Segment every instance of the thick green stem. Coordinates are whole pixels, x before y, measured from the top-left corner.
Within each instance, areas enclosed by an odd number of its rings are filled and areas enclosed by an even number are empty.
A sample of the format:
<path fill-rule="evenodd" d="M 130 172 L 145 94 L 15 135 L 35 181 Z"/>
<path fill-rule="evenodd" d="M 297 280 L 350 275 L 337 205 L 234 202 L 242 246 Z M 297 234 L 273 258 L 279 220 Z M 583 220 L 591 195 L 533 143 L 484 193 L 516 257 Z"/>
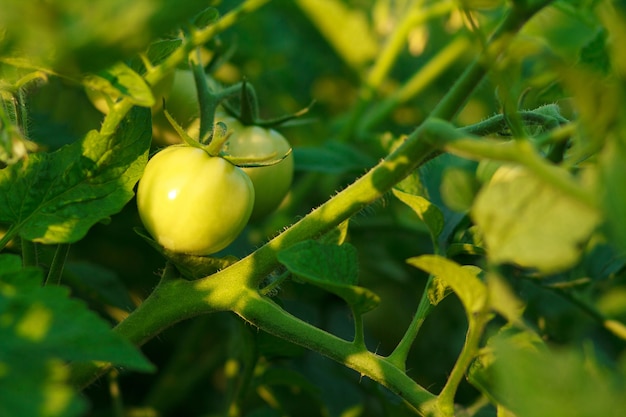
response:
<path fill-rule="evenodd" d="M 315 238 L 332 229 L 373 202 L 381 197 L 397 183 L 413 172 L 432 151 L 432 147 L 425 145 L 419 138 L 421 134 L 419 129 L 411 134 L 403 144 L 371 170 L 352 184 L 250 255 L 233 266 L 244 271 L 255 271 L 249 277 L 248 286 L 256 288 L 260 283 L 277 265 L 276 254 L 281 250 L 303 240 Z"/>
<path fill-rule="evenodd" d="M 435 396 L 409 378 L 404 371 L 380 356 L 366 350 L 363 346 L 346 341 L 308 324 L 290 315 L 269 299 L 261 297 L 256 291 L 250 290 L 234 310 L 238 314 L 245 320 L 265 331 L 276 336 L 293 342 L 324 355 L 360 373 L 383 385 L 403 398 L 420 414 L 426 416 L 432 413 Z"/>

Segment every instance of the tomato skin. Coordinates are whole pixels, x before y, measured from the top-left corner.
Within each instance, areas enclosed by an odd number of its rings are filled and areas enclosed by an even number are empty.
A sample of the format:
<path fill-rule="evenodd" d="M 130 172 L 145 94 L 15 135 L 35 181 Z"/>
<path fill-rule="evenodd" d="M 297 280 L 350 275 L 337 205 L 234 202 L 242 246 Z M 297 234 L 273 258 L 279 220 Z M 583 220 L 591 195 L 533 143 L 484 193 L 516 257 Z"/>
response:
<path fill-rule="evenodd" d="M 242 170 L 220 157 L 212 157 L 201 149 L 183 145 L 175 145 L 165 148 L 150 159 L 138 187 L 137 194 L 137 201 L 140 218 L 148 231 L 162 247 L 175 252 L 199 255 L 208 255 L 219 251 L 229 245 L 241 232 L 249 220 L 254 202 L 254 188 L 250 179 Z"/>
<path fill-rule="evenodd" d="M 226 117 L 218 119 L 225 123 L 232 132 L 224 147 L 225 153 L 242 158 L 257 158 L 264 159 L 269 157 L 280 158 L 289 152 L 291 148 L 290 144 L 280 133 L 273 129 L 268 129 L 257 126 L 244 126 L 234 118 Z M 259 167 L 246 167 L 242 168 L 251 179 L 255 189 L 255 201 L 251 219 L 260 219 L 268 215 L 278 207 L 287 194 L 292 184 L 294 169 L 294 161 L 293 154 L 289 153 L 284 159 L 274 165 Z"/>

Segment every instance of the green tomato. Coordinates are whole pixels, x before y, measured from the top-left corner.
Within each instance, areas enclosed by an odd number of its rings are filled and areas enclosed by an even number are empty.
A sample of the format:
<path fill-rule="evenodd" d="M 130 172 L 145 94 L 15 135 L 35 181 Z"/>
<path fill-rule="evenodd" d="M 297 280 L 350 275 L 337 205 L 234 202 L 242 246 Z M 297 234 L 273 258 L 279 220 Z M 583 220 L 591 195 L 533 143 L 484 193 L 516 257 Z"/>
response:
<path fill-rule="evenodd" d="M 148 231 L 161 246 L 175 252 L 199 255 L 208 255 L 219 251 L 229 245 L 241 232 L 250 218 L 255 196 L 254 188 L 249 177 L 239 168 L 222 158 L 211 156 L 202 149 L 183 145 L 175 145 L 166 148 L 155 155 L 148 163 L 137 190 L 137 201 L 140 218 Z"/>
<path fill-rule="evenodd" d="M 234 118 L 224 117 L 217 120 L 224 122 L 232 132 L 223 149 L 225 153 L 240 158 L 255 158 L 261 160 L 271 158 L 277 159 L 288 153 L 291 147 L 288 141 L 277 131 L 256 126 L 244 126 Z M 293 153 L 289 153 L 284 159 L 273 165 L 258 167 L 246 167 L 242 168 L 250 178 L 254 186 L 256 196 L 252 213 L 252 219 L 258 219 L 263 218 L 275 210 L 280 204 L 288 193 L 293 179 L 294 167 Z"/>

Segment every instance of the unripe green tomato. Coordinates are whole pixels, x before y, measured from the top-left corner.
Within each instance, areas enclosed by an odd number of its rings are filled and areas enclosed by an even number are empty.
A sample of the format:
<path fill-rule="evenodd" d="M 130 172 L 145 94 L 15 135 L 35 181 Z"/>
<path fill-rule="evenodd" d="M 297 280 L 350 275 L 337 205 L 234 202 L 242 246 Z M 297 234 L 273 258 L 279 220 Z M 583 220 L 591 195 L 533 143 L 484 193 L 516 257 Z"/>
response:
<path fill-rule="evenodd" d="M 277 159 L 282 157 L 290 151 L 291 147 L 289 143 L 280 133 L 273 129 L 268 129 L 257 126 L 244 126 L 235 119 L 227 117 L 221 119 L 232 132 L 224 147 L 224 151 L 228 154 L 240 158 Z M 259 219 L 265 217 L 276 209 L 287 195 L 292 183 L 294 171 L 294 163 L 293 154 L 289 153 L 284 159 L 273 165 L 258 167 L 246 167 L 242 168 L 248 175 L 254 185 L 256 197 L 252 214 L 252 219 Z"/>
<path fill-rule="evenodd" d="M 137 194 L 137 203 L 140 217 L 145 227 L 158 243 L 165 248 L 175 252 L 199 255 L 207 255 L 220 251 L 230 244 L 241 232 L 250 218 L 255 196 L 254 188 L 249 177 L 239 168 L 222 158 L 211 156 L 201 149 L 184 145 L 175 145 L 164 149 L 151 158 L 139 183 Z"/>

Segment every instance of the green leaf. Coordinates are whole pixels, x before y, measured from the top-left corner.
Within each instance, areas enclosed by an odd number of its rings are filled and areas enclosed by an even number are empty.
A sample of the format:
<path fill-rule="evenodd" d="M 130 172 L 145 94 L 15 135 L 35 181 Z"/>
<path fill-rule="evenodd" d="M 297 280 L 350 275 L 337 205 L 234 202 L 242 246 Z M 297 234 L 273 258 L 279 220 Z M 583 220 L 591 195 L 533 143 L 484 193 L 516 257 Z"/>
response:
<path fill-rule="evenodd" d="M 11 224 L 22 238 L 48 244 L 79 241 L 94 224 L 120 211 L 134 195 L 133 188 L 140 177 L 146 164 L 151 138 L 150 110 L 145 108 L 134 108 L 112 136 L 104 136 L 95 131 L 90 131 L 83 140 L 67 145 L 52 153 L 31 154 L 28 159 L 0 171 L 0 221 Z"/>
<path fill-rule="evenodd" d="M 435 255 L 425 255 L 417 257 L 411 258 L 406 261 L 410 264 L 446 282 L 458 296 L 469 316 L 474 314 L 483 312 L 487 305 L 488 299 L 488 291 L 486 286 L 478 277 L 480 269 L 473 267 L 464 267 L 454 262 L 442 257 Z"/>
<path fill-rule="evenodd" d="M 41 286 L 43 272 L 35 268 L 16 269 L 20 258 L 14 255 L 2 254 L 0 261 L 0 341 L 0 415 L 14 416 L 21 415 L 78 416 L 84 409 L 84 402 L 77 397 L 68 383 L 69 371 L 63 362 L 70 361 L 110 361 L 118 365 L 142 371 L 152 371 L 153 367 L 130 342 L 111 331 L 109 325 L 78 301 L 70 298 L 68 289 L 60 286 Z"/>
<path fill-rule="evenodd" d="M 623 186 L 626 182 L 626 148 L 626 136 L 619 137 L 614 135 L 613 139 L 607 145 L 603 151 L 600 158 L 600 166 L 603 188 L 603 204 L 606 212 L 607 222 L 606 226 L 608 234 L 615 246 L 622 251 L 626 251 L 626 224 L 624 221 L 624 213 L 626 213 L 626 193 Z"/>
<path fill-rule="evenodd" d="M 98 265 L 85 262 L 69 262 L 65 264 L 64 275 L 64 283 L 76 289 L 90 301 L 94 299 L 99 302 L 114 306 L 127 311 L 131 309 L 134 304 L 127 289 L 115 273 Z"/>
<path fill-rule="evenodd" d="M 490 259 L 496 263 L 513 263 L 523 267 L 536 268 L 545 273 L 557 272 L 573 266 L 579 259 L 582 245 L 589 237 L 599 222 L 599 213 L 570 197 L 549 184 L 545 183 L 524 168 L 505 166 L 497 171 L 491 182 L 480 191 L 471 212 L 472 217 L 482 232 Z"/>
<path fill-rule="evenodd" d="M 146 107 L 151 107 L 156 103 L 150 87 L 141 76 L 124 63 L 116 63 L 115 65 L 94 75 L 87 75 L 83 81 L 85 87 L 108 95 L 114 101 L 121 98 L 127 98 L 135 105 Z"/>
<path fill-rule="evenodd" d="M 444 218 L 442 213 L 438 207 L 423 197 L 407 193 L 394 188 L 392 191 L 397 198 L 411 208 L 425 224 L 429 230 L 432 237 L 435 241 L 442 231 L 444 226 Z"/>
<path fill-rule="evenodd" d="M 338 296 L 346 301 L 351 307 L 355 314 L 362 314 L 375 308 L 380 300 L 376 294 L 365 288 L 356 286 L 358 279 L 358 273 L 357 252 L 355 247 L 347 243 L 340 245 L 326 244 L 311 240 L 307 240 L 294 245 L 278 253 L 278 259 L 290 272 L 306 282 L 317 286 Z"/>
<path fill-rule="evenodd" d="M 470 209 L 479 187 L 474 173 L 462 168 L 454 167 L 450 167 L 444 171 L 441 186 L 441 195 L 444 202 L 450 209 L 460 212 L 466 212 Z"/>
<path fill-rule="evenodd" d="M 130 2 L 123 0 L 60 0 L 43 4 L 16 0 L 7 0 L 2 2 L 2 12 L 0 16 L 0 25 L 3 29 L 3 41 L 0 47 L 0 52 L 3 57 L 14 57 L 27 60 L 31 67 L 48 67 L 59 73 L 78 75 L 97 71 L 146 49 L 151 41 L 178 27 L 180 23 L 193 17 L 207 6 L 206 0 L 190 0 L 183 2 L 176 2 L 168 0 L 137 0 Z"/>
<path fill-rule="evenodd" d="M 497 340 L 494 346 L 493 376 L 490 387 L 493 396 L 497 398 L 518 417 L 593 417 L 598 416 L 615 417 L 622 416 L 626 406 L 626 398 L 624 394 L 625 382 L 623 376 L 600 367 L 593 356 L 583 355 L 573 349 L 545 350 L 530 349 L 513 345 L 507 340 Z"/>
<path fill-rule="evenodd" d="M 329 174 L 360 173 L 374 165 L 376 161 L 368 155 L 349 145 L 335 142 L 330 142 L 321 147 L 302 147 L 293 149 L 296 170 L 318 172 Z"/>
<path fill-rule="evenodd" d="M 524 327 L 523 320 L 523 314 L 525 306 L 521 300 L 517 297 L 515 295 L 512 290 L 502 277 L 494 273 L 489 273 L 487 276 L 487 283 L 489 294 L 490 305 L 493 310 L 505 318 L 509 323 L 514 324 L 520 327 Z"/>

